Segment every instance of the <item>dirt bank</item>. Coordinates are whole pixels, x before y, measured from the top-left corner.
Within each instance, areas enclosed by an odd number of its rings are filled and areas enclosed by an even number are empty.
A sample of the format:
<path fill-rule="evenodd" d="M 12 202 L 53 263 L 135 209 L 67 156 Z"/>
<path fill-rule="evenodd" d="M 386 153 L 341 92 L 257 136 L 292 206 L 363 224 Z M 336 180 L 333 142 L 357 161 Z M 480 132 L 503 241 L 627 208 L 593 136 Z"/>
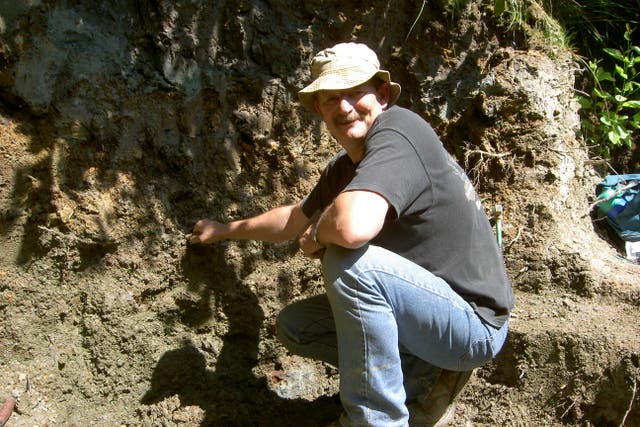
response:
<path fill-rule="evenodd" d="M 375 48 L 403 90 L 399 103 L 423 115 L 438 130 L 446 146 L 473 179 L 488 211 L 502 204 L 505 260 L 518 297 L 508 344 L 496 361 L 476 373 L 457 410 L 456 425 L 640 426 L 640 336 L 637 325 L 640 302 L 640 266 L 626 262 L 604 226 L 593 222 L 589 210 L 595 184 L 607 170 L 590 162 L 578 134 L 577 105 L 572 101 L 576 65 L 566 52 L 539 47 L 517 29 L 504 31 L 487 3 L 473 2 L 454 16 L 436 1 L 421 12 L 418 2 L 383 2 L 365 6 L 315 0 L 297 6 L 276 0 L 216 2 L 121 0 L 114 2 L 30 2 L 0 6 L 0 317 L 0 402 L 17 390 L 22 398 L 8 425 L 145 426 L 323 426 L 339 415 L 336 369 L 287 354 L 273 336 L 275 315 L 287 302 L 322 291 L 318 264 L 301 256 L 293 243 L 228 242 L 210 247 L 187 247 L 184 237 L 198 218 L 232 219 L 298 200 L 306 194 L 323 165 L 337 148 L 318 121 L 298 105 L 294 92 L 308 79 L 308 60 L 315 51 L 339 41 L 357 39 Z"/>

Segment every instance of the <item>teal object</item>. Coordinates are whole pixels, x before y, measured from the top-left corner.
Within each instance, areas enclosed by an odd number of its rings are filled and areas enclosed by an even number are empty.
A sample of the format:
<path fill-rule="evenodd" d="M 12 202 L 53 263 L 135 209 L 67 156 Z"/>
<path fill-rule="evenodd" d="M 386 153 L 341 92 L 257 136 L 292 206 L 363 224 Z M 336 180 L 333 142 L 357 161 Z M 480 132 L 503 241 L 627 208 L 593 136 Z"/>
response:
<path fill-rule="evenodd" d="M 606 188 L 603 192 L 598 195 L 598 199 L 603 199 L 605 200 L 597 205 L 605 215 L 614 221 L 618 215 L 623 211 L 627 204 L 626 199 L 621 195 L 617 197 L 613 197 L 616 193 L 617 190 L 613 188 Z"/>
<path fill-rule="evenodd" d="M 622 175 L 609 175 L 601 182 L 596 187 L 597 200 L 602 200 L 598 205 L 599 210 L 605 215 L 608 223 L 621 238 L 626 241 L 640 241 L 640 174 L 626 174 Z"/>

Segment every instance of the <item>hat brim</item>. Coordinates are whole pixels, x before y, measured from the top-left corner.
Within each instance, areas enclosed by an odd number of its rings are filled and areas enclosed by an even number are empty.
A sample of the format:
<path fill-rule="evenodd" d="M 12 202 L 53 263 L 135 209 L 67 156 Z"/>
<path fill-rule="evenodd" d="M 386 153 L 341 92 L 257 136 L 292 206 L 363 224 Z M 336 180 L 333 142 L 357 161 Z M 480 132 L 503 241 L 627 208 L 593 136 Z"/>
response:
<path fill-rule="evenodd" d="M 378 70 L 373 73 L 364 73 L 356 67 L 333 70 L 330 73 L 322 74 L 307 86 L 298 92 L 298 97 L 301 103 L 311 112 L 316 112 L 315 105 L 315 99 L 317 91 L 326 90 L 340 90 L 352 88 L 368 81 L 375 76 L 377 76 L 390 86 L 389 106 L 393 105 L 397 100 L 401 92 L 401 86 L 390 80 L 390 73 L 385 70 Z"/>

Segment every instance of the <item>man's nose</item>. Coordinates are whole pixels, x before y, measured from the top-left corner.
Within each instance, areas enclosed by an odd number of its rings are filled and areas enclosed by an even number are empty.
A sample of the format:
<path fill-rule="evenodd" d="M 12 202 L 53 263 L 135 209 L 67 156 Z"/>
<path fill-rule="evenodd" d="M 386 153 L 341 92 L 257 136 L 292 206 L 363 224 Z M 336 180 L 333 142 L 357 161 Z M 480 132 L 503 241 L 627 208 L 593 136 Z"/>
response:
<path fill-rule="evenodd" d="M 340 98 L 339 105 L 340 110 L 343 111 L 347 112 L 352 110 L 353 108 L 353 101 L 350 97 L 345 95 Z"/>

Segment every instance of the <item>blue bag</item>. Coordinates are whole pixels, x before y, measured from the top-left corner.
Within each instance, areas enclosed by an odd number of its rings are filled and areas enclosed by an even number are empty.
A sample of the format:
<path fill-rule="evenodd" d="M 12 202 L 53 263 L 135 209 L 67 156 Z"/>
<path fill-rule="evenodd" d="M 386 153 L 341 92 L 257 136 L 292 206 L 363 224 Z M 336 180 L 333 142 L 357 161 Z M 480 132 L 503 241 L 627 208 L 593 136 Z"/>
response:
<path fill-rule="evenodd" d="M 598 207 L 602 213 L 606 215 L 607 221 L 617 234 L 625 241 L 633 242 L 640 241 L 640 174 L 627 174 L 623 175 L 609 175 L 601 182 L 596 187 L 597 200 L 604 200 L 598 203 Z"/>

